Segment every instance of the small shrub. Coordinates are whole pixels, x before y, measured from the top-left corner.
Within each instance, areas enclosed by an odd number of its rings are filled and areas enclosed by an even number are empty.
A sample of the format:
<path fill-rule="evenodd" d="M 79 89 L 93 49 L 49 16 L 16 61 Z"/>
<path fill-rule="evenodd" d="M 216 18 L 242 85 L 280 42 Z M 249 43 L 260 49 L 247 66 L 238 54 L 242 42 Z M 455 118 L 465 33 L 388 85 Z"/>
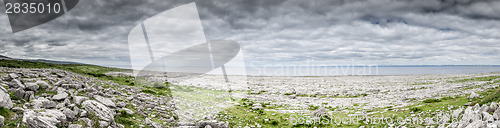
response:
<path fill-rule="evenodd" d="M 439 99 L 427 99 L 422 102 L 426 103 L 430 103 L 441 102 L 441 100 Z"/>
<path fill-rule="evenodd" d="M 412 107 L 414 108 L 410 108 L 410 112 L 411 111 L 415 112 L 422 111 L 422 109 L 417 107 Z"/>

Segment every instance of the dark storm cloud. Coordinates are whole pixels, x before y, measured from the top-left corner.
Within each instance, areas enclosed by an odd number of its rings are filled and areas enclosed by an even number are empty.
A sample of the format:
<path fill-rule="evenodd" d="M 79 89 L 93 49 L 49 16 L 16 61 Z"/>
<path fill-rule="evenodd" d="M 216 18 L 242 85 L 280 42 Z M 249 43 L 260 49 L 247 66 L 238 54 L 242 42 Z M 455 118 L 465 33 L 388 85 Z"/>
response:
<path fill-rule="evenodd" d="M 81 0 L 79 4 L 65 15 L 48 23 L 12 35 L 6 15 L 0 15 L 0 36 L 3 54 L 8 56 L 29 58 L 33 57 L 57 60 L 77 61 L 105 65 L 129 65 L 127 38 L 128 33 L 133 27 L 149 17 L 169 9 L 195 1 L 205 33 L 208 40 L 224 39 L 233 40 L 241 44 L 247 62 L 259 62 L 256 64 L 285 64 L 302 63 L 308 59 L 322 63 L 330 64 L 334 62 L 342 64 L 359 61 L 376 64 L 499 64 L 500 45 L 500 1 L 496 0 L 307 0 L 201 0 L 197 1 L 181 0 L 108 0 L 104 1 L 94 0 Z M 4 7 L 0 7 L 0 11 L 4 11 Z"/>

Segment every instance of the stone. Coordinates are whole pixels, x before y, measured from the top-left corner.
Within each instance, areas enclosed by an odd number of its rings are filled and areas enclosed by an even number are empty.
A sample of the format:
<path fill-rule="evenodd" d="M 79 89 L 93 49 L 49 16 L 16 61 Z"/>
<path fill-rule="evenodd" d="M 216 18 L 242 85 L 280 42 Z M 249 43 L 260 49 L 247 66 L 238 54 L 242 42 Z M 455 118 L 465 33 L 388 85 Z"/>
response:
<path fill-rule="evenodd" d="M 83 128 L 83 126 L 78 124 L 71 124 L 67 127 L 70 128 Z"/>
<path fill-rule="evenodd" d="M 164 128 L 164 126 L 158 123 L 154 122 L 152 122 L 151 126 L 154 128 Z"/>
<path fill-rule="evenodd" d="M 67 119 L 67 120 L 71 121 L 76 119 L 76 115 L 78 114 L 73 111 L 67 108 L 63 108 L 62 111 L 65 115 Z"/>
<path fill-rule="evenodd" d="M 494 119 L 492 115 L 485 111 L 484 111 L 480 114 L 482 114 L 482 120 L 485 121 L 494 121 Z"/>
<path fill-rule="evenodd" d="M 80 121 L 88 123 L 86 125 L 86 126 L 91 127 L 93 127 L 93 123 L 92 120 L 91 120 L 87 118 L 81 118 L 77 120 Z"/>
<path fill-rule="evenodd" d="M 461 115 L 460 114 L 464 113 L 463 112 L 463 108 L 459 107 L 461 108 L 457 108 L 459 109 L 453 111 L 452 113 L 452 117 L 457 118 Z"/>
<path fill-rule="evenodd" d="M 14 79 L 10 82 L 9 87 L 12 88 L 23 88 L 24 90 L 25 86 L 19 81 L 20 80 Z"/>
<path fill-rule="evenodd" d="M 114 102 L 108 98 L 103 97 L 98 95 L 95 95 L 94 98 L 95 99 L 105 105 L 112 108 L 115 108 L 116 106 Z"/>
<path fill-rule="evenodd" d="M 25 91 L 24 98 L 24 99 L 28 99 L 26 100 L 31 101 L 35 99 L 34 93 L 35 94 L 33 91 Z"/>
<path fill-rule="evenodd" d="M 146 123 L 144 124 L 151 124 L 153 122 L 150 118 L 146 118 L 144 122 Z"/>
<path fill-rule="evenodd" d="M 110 124 L 106 121 L 99 121 L 99 125 L 101 128 L 105 128 Z"/>
<path fill-rule="evenodd" d="M 20 77 L 15 73 L 10 73 L 9 76 L 11 79 L 16 79 Z"/>
<path fill-rule="evenodd" d="M 133 115 L 135 113 L 131 110 L 126 108 L 121 109 L 126 112 L 128 114 Z"/>
<path fill-rule="evenodd" d="M 52 100 L 56 101 L 60 101 L 65 100 L 68 96 L 68 94 L 66 93 L 60 93 L 58 94 L 53 96 L 52 99 Z"/>
<path fill-rule="evenodd" d="M 56 126 L 59 124 L 63 124 L 66 120 L 66 118 L 64 114 L 61 111 L 52 109 L 48 109 L 37 113 L 37 112 L 31 110 L 25 111 L 23 114 L 22 123 L 31 128 L 57 128 Z"/>
<path fill-rule="evenodd" d="M 326 109 L 324 107 L 320 107 L 314 111 L 311 116 L 316 117 L 320 117 L 326 115 Z"/>
<path fill-rule="evenodd" d="M 40 80 L 34 83 L 38 84 L 36 85 L 40 85 L 38 86 L 42 89 L 46 89 L 50 87 L 50 86 L 47 82 Z"/>
<path fill-rule="evenodd" d="M 467 97 L 470 99 L 475 98 L 479 98 L 480 96 L 480 95 L 474 92 L 473 92 Z"/>
<path fill-rule="evenodd" d="M 25 90 L 30 91 L 38 91 L 39 87 L 39 85 L 35 83 L 26 83 L 25 86 Z"/>
<path fill-rule="evenodd" d="M 486 123 L 488 122 L 484 121 L 478 120 L 476 121 L 475 121 L 466 126 L 465 128 L 482 128 L 486 127 Z"/>
<path fill-rule="evenodd" d="M 0 115 L 0 127 L 3 127 L 5 119 L 4 117 Z"/>
<path fill-rule="evenodd" d="M 47 109 L 55 108 L 56 106 L 56 102 L 52 101 L 49 100 L 43 97 L 39 97 L 38 99 L 32 100 L 32 103 L 31 104 L 34 109 L 46 108 Z"/>
<path fill-rule="evenodd" d="M 100 119 L 105 120 L 110 122 L 114 121 L 114 117 L 115 113 L 114 110 L 113 110 L 98 102 L 94 100 L 87 100 L 82 103 L 83 106 L 87 112 L 90 112 L 94 114 L 100 118 Z"/>
<path fill-rule="evenodd" d="M 80 116 L 81 117 L 86 117 L 87 115 L 87 111 L 85 110 L 79 110 L 81 111 Z"/>
<path fill-rule="evenodd" d="M 78 105 L 81 105 L 82 102 L 89 99 L 88 97 L 80 96 L 74 96 L 73 98 L 73 102 Z"/>
<path fill-rule="evenodd" d="M 25 94 L 25 91 L 21 88 L 19 88 L 15 90 L 14 96 L 16 96 L 16 99 L 23 99 Z"/>
<path fill-rule="evenodd" d="M 252 109 L 256 110 L 260 109 L 264 109 L 260 103 L 257 103 L 253 104 L 253 105 Z"/>
<path fill-rule="evenodd" d="M 9 93 L 8 95 L 8 91 L 6 91 L 6 89 L 0 86 L 0 107 L 6 108 L 7 109 L 11 109 L 13 107 L 13 103 L 11 99 Z"/>

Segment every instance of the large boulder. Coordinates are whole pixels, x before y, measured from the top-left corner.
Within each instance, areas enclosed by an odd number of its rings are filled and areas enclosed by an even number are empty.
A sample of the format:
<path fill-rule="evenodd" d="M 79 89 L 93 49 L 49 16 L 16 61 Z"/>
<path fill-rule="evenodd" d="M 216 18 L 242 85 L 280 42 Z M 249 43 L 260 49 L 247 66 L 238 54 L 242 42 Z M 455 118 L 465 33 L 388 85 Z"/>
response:
<path fill-rule="evenodd" d="M 68 94 L 66 93 L 60 93 L 58 94 L 53 96 L 52 99 L 52 100 L 59 101 L 65 100 L 68 96 Z"/>
<path fill-rule="evenodd" d="M 36 112 L 32 110 L 28 110 L 24 112 L 22 122 L 24 124 L 30 128 L 57 128 L 56 126 L 59 124 L 64 124 L 66 120 L 66 116 L 61 111 L 53 109 L 46 109 L 46 110 L 38 112 Z"/>
<path fill-rule="evenodd" d="M 82 105 L 85 109 L 87 111 L 90 113 L 92 113 L 101 119 L 104 120 L 111 122 L 115 121 L 114 120 L 114 116 L 115 114 L 114 110 L 113 110 L 98 102 L 94 100 L 87 100 L 82 103 Z"/>
<path fill-rule="evenodd" d="M 38 91 L 39 87 L 39 85 L 35 83 L 26 83 L 25 86 L 26 87 L 25 90 L 32 91 Z"/>
<path fill-rule="evenodd" d="M 31 104 L 34 109 L 46 108 L 47 109 L 55 108 L 56 107 L 56 103 L 57 102 L 51 101 L 43 97 L 39 97 L 38 99 L 33 100 Z"/>
<path fill-rule="evenodd" d="M 41 89 L 46 89 L 50 87 L 50 86 L 47 82 L 40 80 L 36 82 L 35 83 L 40 86 Z"/>
<path fill-rule="evenodd" d="M 25 88 L 25 87 L 19 80 L 15 79 L 14 79 L 9 83 L 9 87 L 12 88 Z"/>
<path fill-rule="evenodd" d="M 73 102 L 77 105 L 81 105 L 82 102 L 89 99 L 88 97 L 80 96 L 74 96 L 73 99 L 74 101 Z"/>
<path fill-rule="evenodd" d="M 76 119 L 76 116 L 78 113 L 71 110 L 67 108 L 63 108 L 62 111 L 65 115 L 68 121 L 69 119 L 71 121 Z"/>
<path fill-rule="evenodd" d="M 10 95 L 9 95 L 7 90 L 4 88 L 0 86 L 0 107 L 7 108 L 7 109 L 11 109 L 13 106 L 13 104 L 11 100 Z"/>
<path fill-rule="evenodd" d="M 15 95 L 17 99 L 23 99 L 25 94 L 25 91 L 21 88 L 19 88 L 15 90 L 14 97 Z"/>
<path fill-rule="evenodd" d="M 116 106 L 114 102 L 108 98 L 103 97 L 98 95 L 94 95 L 94 99 L 95 99 L 105 105 L 112 108 L 115 108 Z"/>

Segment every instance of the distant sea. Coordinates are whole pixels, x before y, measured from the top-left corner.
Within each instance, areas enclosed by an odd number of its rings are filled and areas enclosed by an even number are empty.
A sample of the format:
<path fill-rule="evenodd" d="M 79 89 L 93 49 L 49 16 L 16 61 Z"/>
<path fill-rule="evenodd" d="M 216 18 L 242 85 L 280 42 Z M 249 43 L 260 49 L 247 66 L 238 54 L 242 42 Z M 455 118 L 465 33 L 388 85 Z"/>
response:
<path fill-rule="evenodd" d="M 416 75 L 439 74 L 462 74 L 479 73 L 500 72 L 500 65 L 423 65 L 412 65 L 394 66 L 333 66 L 311 67 L 264 67 L 266 68 L 258 67 L 250 67 L 246 68 L 246 71 L 239 70 L 236 68 L 226 67 L 226 69 L 230 75 L 243 75 L 245 74 L 255 76 L 337 76 L 360 75 Z"/>

